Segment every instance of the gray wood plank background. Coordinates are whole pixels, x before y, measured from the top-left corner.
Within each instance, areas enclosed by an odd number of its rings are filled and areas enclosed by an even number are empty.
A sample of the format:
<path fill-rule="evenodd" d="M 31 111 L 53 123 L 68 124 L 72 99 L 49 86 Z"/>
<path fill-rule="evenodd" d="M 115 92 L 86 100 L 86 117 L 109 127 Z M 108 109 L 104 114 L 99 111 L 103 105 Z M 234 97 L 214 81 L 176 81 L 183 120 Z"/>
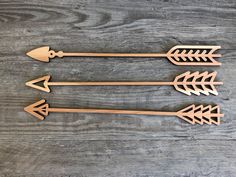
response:
<path fill-rule="evenodd" d="M 66 176 L 95 177 L 114 176 L 125 177 L 168 176 L 185 177 L 189 176 L 228 177 L 236 176 L 236 35 L 236 0 L 193 0 L 189 1 L 179 0 L 135 0 L 32 0 L 0 0 L 0 143 L 0 176 L 35 176 L 39 177 Z M 48 64 L 35 61 L 26 56 L 25 52 L 38 46 L 49 45 L 56 50 L 90 52 L 164 52 L 177 44 L 200 44 L 221 45 L 223 57 L 219 60 L 223 63 L 222 67 L 184 67 L 174 66 L 165 59 L 141 58 L 134 59 L 126 58 L 71 58 L 53 60 Z M 24 85 L 26 81 L 48 74 L 52 75 L 55 81 L 63 80 L 82 81 L 140 81 L 173 80 L 174 76 L 188 70 L 193 71 L 218 71 L 218 79 L 224 82 L 223 86 L 218 87 L 219 96 L 186 96 L 177 92 L 171 87 L 54 87 L 53 92 L 49 94 L 28 88 Z M 193 103 L 212 104 L 220 104 L 225 115 L 220 126 L 210 126 L 190 125 L 174 117 L 166 117 L 133 115 L 73 114 L 54 113 L 48 116 L 46 120 L 41 122 L 23 111 L 23 107 L 42 98 L 46 99 L 52 107 L 105 108 L 116 109 L 143 109 L 172 111 Z"/>

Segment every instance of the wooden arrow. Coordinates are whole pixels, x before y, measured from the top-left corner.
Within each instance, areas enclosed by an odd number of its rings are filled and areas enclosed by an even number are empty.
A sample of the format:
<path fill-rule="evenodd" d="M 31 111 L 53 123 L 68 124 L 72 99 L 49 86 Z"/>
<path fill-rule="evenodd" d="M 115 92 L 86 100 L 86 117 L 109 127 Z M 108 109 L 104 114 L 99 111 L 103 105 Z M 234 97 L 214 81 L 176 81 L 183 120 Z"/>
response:
<path fill-rule="evenodd" d="M 214 81 L 217 73 L 215 72 L 210 73 L 206 72 L 201 73 L 197 72 L 191 73 L 188 71 L 176 77 L 174 81 L 172 82 L 49 82 L 50 78 L 50 76 L 49 75 L 32 80 L 26 83 L 27 86 L 43 91 L 47 92 L 51 92 L 49 86 L 154 86 L 169 85 L 173 85 L 177 91 L 181 92 L 187 95 L 191 95 L 191 93 L 198 95 L 202 94 L 209 95 L 210 93 L 214 95 L 218 95 L 218 93 L 215 87 L 215 85 L 220 85 L 224 83 L 220 82 L 216 82 Z M 43 83 L 43 86 L 38 85 L 39 83 Z"/>
<path fill-rule="evenodd" d="M 73 57 L 156 57 L 165 57 L 171 62 L 176 65 L 187 65 L 200 66 L 198 65 L 204 66 L 202 65 L 209 66 L 218 66 L 222 64 L 214 59 L 214 58 L 221 57 L 221 54 L 215 54 L 214 52 L 222 47 L 218 46 L 214 46 L 190 45 L 177 45 L 172 48 L 166 53 L 78 53 L 72 52 L 74 53 L 68 53 L 61 51 L 55 52 L 54 50 L 50 50 L 50 46 L 46 46 L 38 48 L 32 50 L 27 53 L 28 56 L 39 61 L 45 62 L 49 62 L 49 59 L 53 59 L 54 57 L 58 57 L 60 58 L 68 56 Z"/>
<path fill-rule="evenodd" d="M 36 117 L 41 120 L 44 120 L 46 116 L 48 116 L 49 112 L 56 112 L 60 113 L 61 112 L 66 113 L 64 112 L 73 113 L 93 113 L 114 114 L 125 114 L 144 115 L 148 115 L 169 116 L 176 116 L 186 121 L 191 124 L 214 124 L 219 125 L 220 123 L 220 117 L 223 117 L 224 115 L 220 113 L 220 107 L 218 106 L 213 106 L 209 105 L 204 107 L 203 105 L 195 106 L 196 105 L 191 105 L 179 111 L 175 112 L 170 112 L 148 111 L 128 110 L 96 109 L 87 109 L 65 108 L 51 108 L 50 109 L 49 104 L 44 103 L 47 101 L 43 100 L 41 100 L 24 108 L 25 111 Z"/>

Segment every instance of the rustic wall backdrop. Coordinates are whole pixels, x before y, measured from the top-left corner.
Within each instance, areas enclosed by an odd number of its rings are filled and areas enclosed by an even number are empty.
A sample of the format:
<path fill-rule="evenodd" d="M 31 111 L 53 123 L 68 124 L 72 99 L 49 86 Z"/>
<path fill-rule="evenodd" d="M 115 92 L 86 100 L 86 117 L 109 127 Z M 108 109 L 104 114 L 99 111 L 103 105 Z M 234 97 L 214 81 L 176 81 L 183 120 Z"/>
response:
<path fill-rule="evenodd" d="M 34 0 L 0 0 L 0 143 L 0 176 L 18 176 L 41 177 L 64 176 L 95 177 L 114 176 L 124 177 L 169 176 L 184 177 L 188 176 L 229 177 L 236 177 L 236 40 L 236 0 L 193 0 L 189 1 L 163 0 L 65 0 L 46 0 L 42 1 Z M 219 60 L 224 64 L 220 67 L 182 67 L 173 65 L 165 59 L 143 58 L 132 59 L 128 58 L 70 58 L 53 60 L 49 63 L 41 63 L 33 60 L 25 55 L 25 51 L 44 45 L 49 45 L 56 50 L 90 52 L 165 52 L 176 44 L 198 44 L 221 45 L 223 57 Z M 26 81 L 48 74 L 52 75 L 55 81 L 156 81 L 173 80 L 173 77 L 187 70 L 194 71 L 218 71 L 218 80 L 224 81 L 224 85 L 218 87 L 219 96 L 185 96 L 168 86 L 158 87 L 145 86 L 137 87 L 53 87 L 53 92 L 49 94 L 25 87 Z M 140 109 L 174 111 L 193 103 L 214 104 L 220 104 L 225 115 L 220 126 L 196 125 L 191 125 L 174 117 L 167 117 L 132 115 L 72 114 L 54 113 L 48 116 L 46 120 L 41 122 L 23 111 L 23 108 L 41 98 L 46 99 L 52 107 L 104 108 L 117 109 Z"/>

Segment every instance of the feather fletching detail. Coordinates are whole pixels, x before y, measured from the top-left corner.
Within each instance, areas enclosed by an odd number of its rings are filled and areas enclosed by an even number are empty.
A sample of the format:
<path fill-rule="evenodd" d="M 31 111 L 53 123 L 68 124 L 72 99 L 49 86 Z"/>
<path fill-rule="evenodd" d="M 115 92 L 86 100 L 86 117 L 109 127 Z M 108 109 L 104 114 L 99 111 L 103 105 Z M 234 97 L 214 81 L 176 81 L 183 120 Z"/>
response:
<path fill-rule="evenodd" d="M 174 86 L 176 90 L 183 93 L 187 95 L 191 95 L 192 93 L 196 95 L 200 95 L 201 93 L 205 95 L 213 94 L 214 95 L 218 95 L 218 93 L 215 87 L 215 85 L 218 85 L 223 83 L 213 81 L 217 78 L 216 77 L 217 72 L 213 72 L 211 73 L 205 72 L 201 73 L 197 72 L 191 73 L 188 71 L 176 77 L 173 83 Z"/>
<path fill-rule="evenodd" d="M 169 60 L 173 63 L 177 65 L 207 65 L 218 66 L 222 64 L 214 59 L 214 58 L 221 57 L 221 54 L 215 54 L 214 52 L 222 47 L 218 46 L 192 46 L 178 45 L 176 46 L 175 46 L 168 51 L 166 55 Z"/>
<path fill-rule="evenodd" d="M 218 106 L 213 106 L 209 105 L 204 107 L 203 105 L 195 106 L 196 105 L 191 105 L 177 112 L 177 116 L 182 119 L 192 124 L 200 124 L 200 125 L 204 124 L 204 123 L 209 125 L 214 124 L 219 125 L 220 123 L 220 117 L 224 116 L 222 115 L 224 114 L 220 114 L 220 107 Z"/>

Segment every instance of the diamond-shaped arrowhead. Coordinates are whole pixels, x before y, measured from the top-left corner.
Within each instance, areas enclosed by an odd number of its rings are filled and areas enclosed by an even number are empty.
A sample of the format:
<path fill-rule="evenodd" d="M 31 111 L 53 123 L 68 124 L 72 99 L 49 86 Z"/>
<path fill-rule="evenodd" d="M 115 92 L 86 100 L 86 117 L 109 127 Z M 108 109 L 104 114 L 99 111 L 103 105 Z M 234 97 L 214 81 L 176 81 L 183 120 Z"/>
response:
<path fill-rule="evenodd" d="M 32 50 L 25 54 L 28 55 L 30 57 L 39 61 L 45 62 L 49 62 L 49 54 L 50 56 L 49 52 L 49 48 L 50 50 L 49 46 L 46 46 L 38 48 Z"/>
<path fill-rule="evenodd" d="M 24 108 L 25 111 L 41 120 L 44 120 L 45 117 L 43 117 L 48 115 L 48 108 L 49 108 L 48 104 L 42 104 L 45 103 L 45 100 L 41 100 Z"/>
<path fill-rule="evenodd" d="M 49 75 L 41 77 L 37 79 L 36 79 L 26 82 L 26 85 L 33 88 L 43 91 L 48 92 L 50 92 L 50 90 L 48 86 L 48 84 L 50 77 Z M 38 83 L 42 82 L 43 82 L 43 86 L 37 85 Z"/>

